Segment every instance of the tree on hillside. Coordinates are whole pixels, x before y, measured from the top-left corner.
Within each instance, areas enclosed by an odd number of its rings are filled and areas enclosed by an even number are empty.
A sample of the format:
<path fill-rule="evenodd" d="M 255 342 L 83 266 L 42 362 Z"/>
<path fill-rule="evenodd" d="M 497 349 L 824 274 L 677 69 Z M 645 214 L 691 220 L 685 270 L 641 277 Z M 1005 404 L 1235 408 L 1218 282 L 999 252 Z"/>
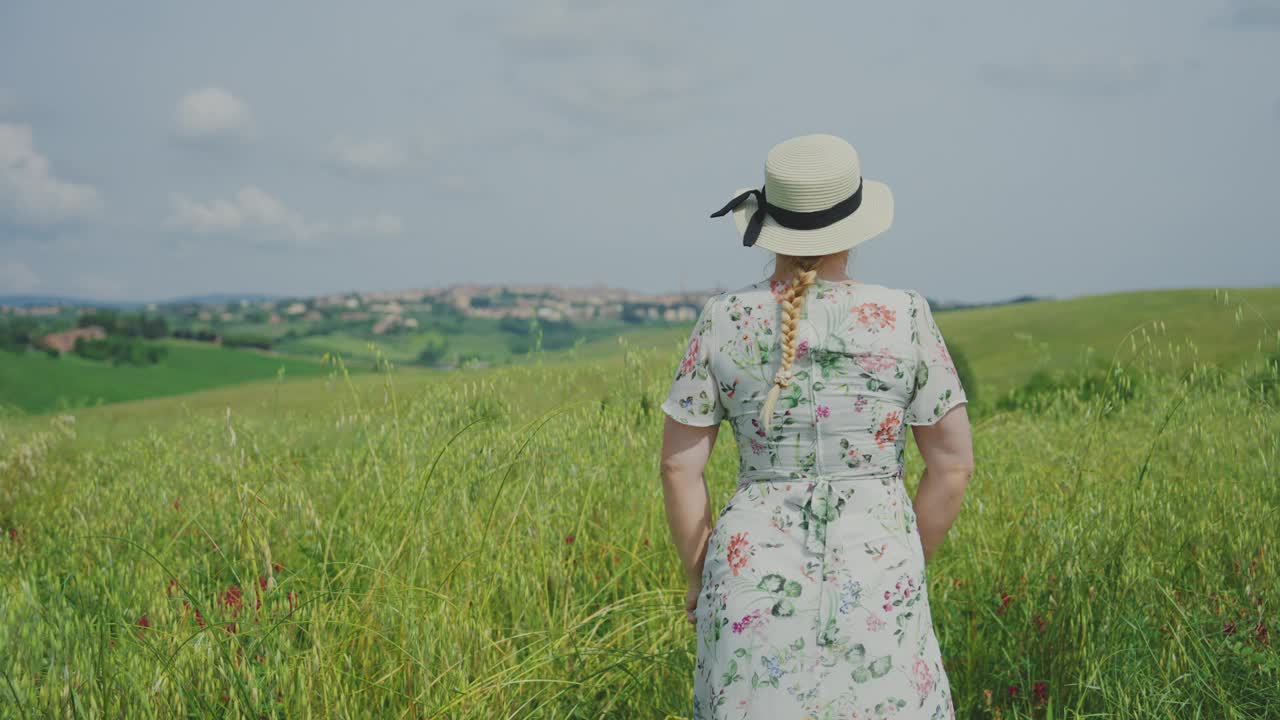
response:
<path fill-rule="evenodd" d="M 423 365 L 432 366 L 439 364 L 444 358 L 447 352 L 448 344 L 444 337 L 435 333 L 429 335 L 423 348 L 419 353 L 416 362 Z"/>
<path fill-rule="evenodd" d="M 38 335 L 38 324 L 31 318 L 20 317 L 0 322 L 0 350 L 5 350 L 13 352 L 24 352 L 28 346 L 33 345 Z"/>

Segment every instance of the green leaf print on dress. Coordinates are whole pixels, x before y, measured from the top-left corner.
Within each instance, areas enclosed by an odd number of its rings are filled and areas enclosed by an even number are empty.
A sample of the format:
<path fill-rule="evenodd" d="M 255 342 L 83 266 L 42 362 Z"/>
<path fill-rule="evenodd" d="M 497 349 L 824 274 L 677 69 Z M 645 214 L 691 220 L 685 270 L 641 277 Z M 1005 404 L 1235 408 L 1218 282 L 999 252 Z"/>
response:
<path fill-rule="evenodd" d="M 770 574 L 761 578 L 757 588 L 769 594 L 774 601 L 769 612 L 776 617 L 788 617 L 795 614 L 795 605 L 791 598 L 799 597 L 802 591 L 802 587 L 799 582 L 787 579 L 779 574 Z"/>

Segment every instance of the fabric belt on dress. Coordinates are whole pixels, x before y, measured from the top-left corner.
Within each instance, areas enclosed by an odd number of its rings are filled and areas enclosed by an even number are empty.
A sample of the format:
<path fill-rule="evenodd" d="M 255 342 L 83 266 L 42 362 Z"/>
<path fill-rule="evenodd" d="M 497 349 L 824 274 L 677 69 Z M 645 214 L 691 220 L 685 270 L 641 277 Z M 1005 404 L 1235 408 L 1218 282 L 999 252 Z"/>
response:
<path fill-rule="evenodd" d="M 739 486 L 751 483 L 794 484 L 809 484 L 809 491 L 802 508 L 804 519 L 805 534 L 803 543 L 806 550 L 820 557 L 821 565 L 816 622 L 817 645 L 829 645 L 834 641 L 835 617 L 831 602 L 828 597 L 827 576 L 829 565 L 829 547 L 827 543 L 827 532 L 829 524 L 840 516 L 840 511 L 833 482 L 881 482 L 884 477 L 883 473 L 838 474 L 819 474 L 795 477 L 780 475 L 775 471 L 739 471 L 738 476 Z"/>

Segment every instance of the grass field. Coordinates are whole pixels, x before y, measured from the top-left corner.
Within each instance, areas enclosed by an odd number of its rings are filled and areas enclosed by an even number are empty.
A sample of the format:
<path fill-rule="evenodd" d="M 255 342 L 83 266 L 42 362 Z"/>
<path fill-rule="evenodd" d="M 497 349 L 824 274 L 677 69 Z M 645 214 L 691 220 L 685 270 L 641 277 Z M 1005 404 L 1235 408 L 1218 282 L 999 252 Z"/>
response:
<path fill-rule="evenodd" d="M 278 381 L 58 415 L 13 419 L 0 427 L 0 717 L 666 718 L 688 716 L 695 639 L 680 610 L 684 587 L 665 523 L 657 464 L 662 416 L 657 407 L 682 348 L 657 336 L 507 368 L 447 373 L 386 373 Z M 1280 657 L 1274 637 L 1280 580 L 1275 531 L 1280 507 L 1280 394 L 1264 360 L 1280 348 L 1274 304 L 1259 318 L 1206 292 L 1205 307 L 1172 302 L 1144 321 L 1166 321 L 1122 345 L 1120 378 L 1106 389 L 1044 396 L 1014 412 L 974 407 L 977 466 L 961 516 L 929 568 L 931 605 L 960 718 L 1263 718 L 1280 716 Z M 1057 319 L 1040 306 L 938 314 L 945 334 L 1032 332 L 1050 343 L 1050 366 L 1071 370 L 1075 336 L 1110 352 L 1144 311 L 1124 316 L 1115 297 L 1107 329 L 1091 331 L 1073 314 Z M 995 387 L 1031 376 L 1020 353 L 960 339 L 982 382 Z M 736 457 L 726 428 L 707 474 L 714 508 L 732 493 Z M 913 491 L 921 462 L 911 448 L 907 486 Z M 1175 329 L 1184 317 L 1196 336 L 1190 345 Z"/>
<path fill-rule="evenodd" d="M 0 406 L 35 413 L 61 409 L 75 409 L 142 398 L 186 393 L 255 380 L 274 378 L 283 373 L 285 377 L 313 377 L 324 373 L 325 369 L 318 359 L 275 357 L 252 351 L 233 350 L 201 343 L 174 340 L 165 342 L 168 351 L 159 364 L 149 366 L 112 365 L 108 363 L 85 360 L 71 353 L 59 358 L 33 352 L 19 355 L 0 351 Z"/>
<path fill-rule="evenodd" d="M 1270 317 L 1273 328 L 1280 313 L 1280 288 L 1223 290 L 1201 289 L 1143 291 L 937 313 L 938 321 L 951 343 L 971 359 L 983 396 L 995 397 L 1022 384 L 1038 369 L 1056 371 L 1077 366 L 1087 355 L 1099 360 L 1126 357 L 1152 341 L 1157 349 L 1178 347 L 1178 354 L 1160 358 L 1170 370 L 1186 367 L 1194 360 L 1229 366 L 1258 352 L 1257 340 Z M 0 406 L 30 413 L 181 394 L 275 378 L 282 366 L 286 377 L 313 377 L 326 373 L 319 360 L 324 353 L 340 354 L 351 369 L 367 369 L 380 357 L 398 365 L 407 383 L 435 376 L 412 366 L 423 347 L 426 335 L 388 336 L 373 342 L 344 333 L 281 342 L 276 357 L 250 351 L 223 350 L 194 343 L 170 342 L 171 352 L 158 366 L 115 368 L 69 356 L 55 361 L 39 353 L 21 356 L 0 352 Z M 449 337 L 452 350 L 500 358 L 500 364 L 548 363 L 617 358 L 625 342 L 628 347 L 664 349 L 684 343 L 688 329 L 666 327 L 601 329 L 575 347 L 534 355 L 510 353 L 506 336 L 492 328 L 473 337 Z M 261 388 L 246 387 L 244 392 L 259 393 Z"/>

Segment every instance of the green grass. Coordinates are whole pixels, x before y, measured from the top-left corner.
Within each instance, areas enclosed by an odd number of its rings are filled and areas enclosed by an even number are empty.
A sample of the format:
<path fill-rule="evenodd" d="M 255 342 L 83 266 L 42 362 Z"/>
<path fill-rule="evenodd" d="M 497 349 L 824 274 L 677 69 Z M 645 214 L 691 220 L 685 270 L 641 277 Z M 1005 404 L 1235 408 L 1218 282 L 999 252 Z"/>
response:
<path fill-rule="evenodd" d="M 982 389 L 1000 394 L 1025 382 L 1038 369 L 1072 368 L 1090 356 L 1104 361 L 1123 360 L 1149 348 L 1150 361 L 1172 371 L 1188 367 L 1195 360 L 1230 366 L 1259 353 L 1258 342 L 1266 330 L 1280 329 L 1280 288 L 1146 290 L 982 308 L 938 312 L 935 318 L 949 343 L 955 343 L 969 356 Z"/>
<path fill-rule="evenodd" d="M 35 413 L 190 392 L 248 381 L 277 377 L 282 369 L 286 377 L 316 376 L 327 372 L 322 363 L 310 359 L 268 356 L 262 353 L 222 348 L 200 343 L 176 341 L 165 341 L 169 351 L 158 364 L 150 366 L 113 365 L 85 360 L 73 354 L 52 358 L 43 353 L 17 354 L 0 351 L 0 405 Z"/>
<path fill-rule="evenodd" d="M 630 346 L 596 357 L 533 358 L 526 365 L 487 370 L 345 375 L 252 384 L 176 398 L 146 400 L 0 424 L 0 713 L 6 717 L 240 717 L 655 718 L 688 716 L 695 641 L 679 607 L 685 590 L 666 526 L 657 463 L 663 416 L 657 408 L 682 347 L 653 338 L 659 349 Z M 976 470 L 962 513 L 929 569 L 931 607 L 960 718 L 1263 718 L 1280 716 L 1280 655 L 1274 633 L 1280 580 L 1275 528 L 1280 520 L 1280 391 L 1258 392 L 1265 358 L 1280 341 L 1228 307 L 1196 313 L 1213 327 L 1230 367 L 1189 360 L 1178 342 L 1157 338 L 1122 356 L 1122 393 L 1082 400 L 1068 389 L 1025 411 L 973 408 Z M 712 505 L 719 509 L 733 490 L 736 456 L 725 428 L 707 471 Z M 972 343 L 965 350 L 986 373 L 1000 366 Z M 908 453 L 908 488 L 913 492 L 922 464 L 913 446 Z M 1037 707 L 1030 688 L 1046 682 L 1049 703 Z M 938 318 L 959 332 L 962 313 Z"/>

